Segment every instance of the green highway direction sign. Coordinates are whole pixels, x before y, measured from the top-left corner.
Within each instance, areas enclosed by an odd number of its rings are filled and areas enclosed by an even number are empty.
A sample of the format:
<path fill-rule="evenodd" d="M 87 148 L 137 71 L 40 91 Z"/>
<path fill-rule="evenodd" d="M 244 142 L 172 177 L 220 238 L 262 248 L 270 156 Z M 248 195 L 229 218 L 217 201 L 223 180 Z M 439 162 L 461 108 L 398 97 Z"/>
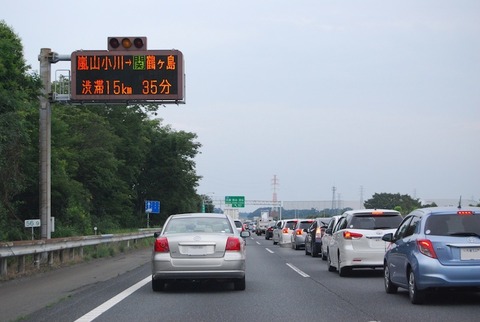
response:
<path fill-rule="evenodd" d="M 241 208 L 245 207 L 245 197 L 243 196 L 225 196 L 225 202 L 226 206 L 229 206 L 235 208 Z"/>

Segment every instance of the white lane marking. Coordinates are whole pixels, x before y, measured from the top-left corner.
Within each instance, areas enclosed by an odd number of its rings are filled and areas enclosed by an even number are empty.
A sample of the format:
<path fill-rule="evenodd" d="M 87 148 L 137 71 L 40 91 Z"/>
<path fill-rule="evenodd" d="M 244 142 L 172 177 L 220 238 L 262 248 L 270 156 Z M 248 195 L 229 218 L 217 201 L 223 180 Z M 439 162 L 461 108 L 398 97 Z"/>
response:
<path fill-rule="evenodd" d="M 293 265 L 289 263 L 286 263 L 286 265 L 290 267 L 292 269 L 299 274 L 304 277 L 310 277 L 310 276 L 299 269 Z"/>
<path fill-rule="evenodd" d="M 273 254 L 275 252 L 269 249 L 269 248 L 265 248 L 267 251 Z"/>
<path fill-rule="evenodd" d="M 260 245 L 260 242 L 256 241 L 257 244 Z"/>
<path fill-rule="evenodd" d="M 105 312 L 142 287 L 150 281 L 152 277 L 150 275 L 144 279 L 125 290 L 114 297 L 95 308 L 78 319 L 74 322 L 88 322 L 92 321 Z"/>

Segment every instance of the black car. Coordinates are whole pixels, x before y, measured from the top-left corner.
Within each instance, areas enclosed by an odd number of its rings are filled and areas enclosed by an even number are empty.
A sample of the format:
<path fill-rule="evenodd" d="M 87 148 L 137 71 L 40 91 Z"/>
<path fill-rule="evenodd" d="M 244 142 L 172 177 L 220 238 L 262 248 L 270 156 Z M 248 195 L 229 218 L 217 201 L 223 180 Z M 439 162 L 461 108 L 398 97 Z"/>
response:
<path fill-rule="evenodd" d="M 273 236 L 273 229 L 275 228 L 276 222 L 274 221 L 270 221 L 265 231 L 265 238 L 266 240 L 270 240 Z"/>
<path fill-rule="evenodd" d="M 322 235 L 323 237 L 324 232 L 330 221 L 331 217 L 323 217 L 319 218 L 316 218 L 310 226 L 310 227 L 306 229 L 305 246 L 305 255 L 310 255 L 313 257 L 317 257 L 321 255 Z"/>

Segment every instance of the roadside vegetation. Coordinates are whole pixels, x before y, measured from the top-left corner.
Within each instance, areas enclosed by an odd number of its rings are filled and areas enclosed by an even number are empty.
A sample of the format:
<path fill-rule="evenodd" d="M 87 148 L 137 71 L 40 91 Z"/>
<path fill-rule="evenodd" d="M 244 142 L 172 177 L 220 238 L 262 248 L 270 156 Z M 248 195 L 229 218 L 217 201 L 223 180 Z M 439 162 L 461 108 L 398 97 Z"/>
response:
<path fill-rule="evenodd" d="M 159 111 L 159 106 L 94 105 L 80 106 L 52 104 L 51 193 L 52 203 L 51 216 L 55 218 L 55 230 L 51 238 L 81 235 L 93 235 L 95 226 L 99 233 L 110 233 L 118 229 L 146 227 L 146 216 L 144 210 L 145 200 L 161 200 L 161 215 L 150 215 L 150 226 L 160 225 L 172 213 L 197 211 L 201 209 L 202 197 L 195 192 L 200 178 L 196 173 L 194 160 L 201 146 L 195 133 L 174 130 L 160 119 L 155 117 Z M 21 40 L 4 21 L 0 21 L 0 241 L 24 240 L 31 238 L 31 230 L 24 228 L 24 220 L 39 217 L 39 98 L 41 86 L 39 78 L 25 62 Z"/>

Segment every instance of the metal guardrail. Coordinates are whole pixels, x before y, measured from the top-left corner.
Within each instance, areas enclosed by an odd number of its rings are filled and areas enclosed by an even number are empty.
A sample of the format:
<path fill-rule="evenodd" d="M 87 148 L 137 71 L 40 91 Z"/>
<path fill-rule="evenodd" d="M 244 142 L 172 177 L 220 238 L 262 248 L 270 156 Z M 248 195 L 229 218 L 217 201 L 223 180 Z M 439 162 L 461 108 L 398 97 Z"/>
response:
<path fill-rule="evenodd" d="M 23 273 L 25 270 L 25 257 L 31 255 L 34 257 L 34 265 L 39 268 L 42 261 L 52 265 L 54 261 L 54 254 L 58 253 L 59 260 L 63 262 L 66 256 L 75 257 L 75 250 L 80 257 L 83 257 L 83 247 L 88 246 L 93 246 L 108 243 L 116 243 L 125 241 L 129 242 L 131 241 L 135 242 L 140 239 L 147 238 L 152 238 L 155 230 L 143 230 L 137 233 L 119 234 L 108 234 L 91 236 L 87 236 L 64 238 L 58 238 L 42 240 L 7 242 L 0 242 L 0 276 L 4 276 L 8 274 L 8 258 L 17 257 L 17 273 Z"/>

